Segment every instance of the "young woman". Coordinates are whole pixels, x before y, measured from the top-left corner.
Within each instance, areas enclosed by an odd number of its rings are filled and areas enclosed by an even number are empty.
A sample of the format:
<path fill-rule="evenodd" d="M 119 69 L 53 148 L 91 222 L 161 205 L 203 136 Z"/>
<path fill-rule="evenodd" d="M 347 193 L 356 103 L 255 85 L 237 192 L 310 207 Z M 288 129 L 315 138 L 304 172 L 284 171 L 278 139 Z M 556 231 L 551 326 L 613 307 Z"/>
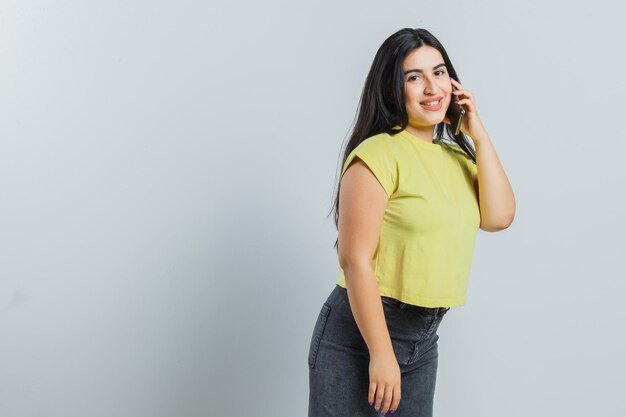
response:
<path fill-rule="evenodd" d="M 314 327 L 308 356 L 309 374 L 309 417 L 352 417 L 391 413 L 397 416 L 432 417 L 438 358 L 438 327 L 449 308 L 464 305 L 477 228 L 487 231 L 501 231 L 512 223 L 515 211 L 514 194 L 489 137 L 478 115 L 474 95 L 462 85 L 442 44 L 428 30 L 405 28 L 386 39 L 377 52 L 364 86 L 355 127 L 346 146 L 335 204 L 335 223 L 338 229 L 339 278 L 321 309 Z M 465 112 L 459 133 L 455 133 L 451 126 L 453 106 L 462 106 Z"/>

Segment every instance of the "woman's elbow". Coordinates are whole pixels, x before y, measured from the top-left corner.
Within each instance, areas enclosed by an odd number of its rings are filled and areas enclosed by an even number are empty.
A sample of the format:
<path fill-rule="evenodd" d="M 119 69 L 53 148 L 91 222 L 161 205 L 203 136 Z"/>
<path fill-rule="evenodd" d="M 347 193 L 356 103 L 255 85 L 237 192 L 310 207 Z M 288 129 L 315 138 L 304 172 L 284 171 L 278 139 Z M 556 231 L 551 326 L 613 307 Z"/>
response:
<path fill-rule="evenodd" d="M 502 219 L 488 223 L 482 223 L 482 221 L 480 225 L 480 229 L 489 232 L 495 232 L 503 230 L 508 228 L 512 223 L 514 219 L 514 212 L 513 214 Z"/>

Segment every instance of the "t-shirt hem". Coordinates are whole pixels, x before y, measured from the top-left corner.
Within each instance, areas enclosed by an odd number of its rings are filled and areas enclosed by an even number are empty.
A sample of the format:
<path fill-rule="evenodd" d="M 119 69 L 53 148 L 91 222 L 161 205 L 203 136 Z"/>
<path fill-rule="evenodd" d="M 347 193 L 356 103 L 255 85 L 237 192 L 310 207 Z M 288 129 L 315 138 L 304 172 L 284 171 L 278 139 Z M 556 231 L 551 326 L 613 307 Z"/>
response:
<path fill-rule="evenodd" d="M 432 298 L 407 295 L 401 296 L 392 290 L 379 287 L 379 291 L 380 295 L 397 299 L 404 303 L 414 305 L 431 308 L 438 307 L 459 307 L 465 305 L 466 301 L 466 297 L 458 298 Z M 345 284 L 338 279 L 335 284 L 345 289 L 346 288 Z"/>

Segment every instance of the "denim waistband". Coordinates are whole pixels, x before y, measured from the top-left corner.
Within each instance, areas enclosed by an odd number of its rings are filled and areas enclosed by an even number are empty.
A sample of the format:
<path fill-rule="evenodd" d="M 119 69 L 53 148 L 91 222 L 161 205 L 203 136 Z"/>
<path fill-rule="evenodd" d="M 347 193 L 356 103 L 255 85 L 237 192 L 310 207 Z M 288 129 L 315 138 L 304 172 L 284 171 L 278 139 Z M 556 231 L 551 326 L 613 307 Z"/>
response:
<path fill-rule="evenodd" d="M 410 311 L 416 311 L 436 316 L 441 315 L 446 312 L 451 308 L 447 307 L 429 307 L 421 306 L 405 303 L 397 299 L 390 297 L 385 296 L 381 296 L 381 299 L 388 303 L 403 309 Z"/>

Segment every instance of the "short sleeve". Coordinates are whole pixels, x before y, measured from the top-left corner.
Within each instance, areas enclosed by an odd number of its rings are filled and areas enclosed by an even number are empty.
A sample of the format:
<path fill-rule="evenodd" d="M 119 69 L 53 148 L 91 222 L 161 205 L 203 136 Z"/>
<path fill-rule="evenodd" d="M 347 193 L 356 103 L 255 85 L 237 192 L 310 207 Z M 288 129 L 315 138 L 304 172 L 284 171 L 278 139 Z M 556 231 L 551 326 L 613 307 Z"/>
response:
<path fill-rule="evenodd" d="M 341 174 L 341 178 L 349 166 L 357 155 L 368 167 L 382 186 L 389 197 L 396 191 L 398 178 L 398 166 L 397 161 L 388 143 L 384 143 L 385 137 L 381 136 L 366 139 L 357 146 L 348 156 L 344 164 Z"/>

